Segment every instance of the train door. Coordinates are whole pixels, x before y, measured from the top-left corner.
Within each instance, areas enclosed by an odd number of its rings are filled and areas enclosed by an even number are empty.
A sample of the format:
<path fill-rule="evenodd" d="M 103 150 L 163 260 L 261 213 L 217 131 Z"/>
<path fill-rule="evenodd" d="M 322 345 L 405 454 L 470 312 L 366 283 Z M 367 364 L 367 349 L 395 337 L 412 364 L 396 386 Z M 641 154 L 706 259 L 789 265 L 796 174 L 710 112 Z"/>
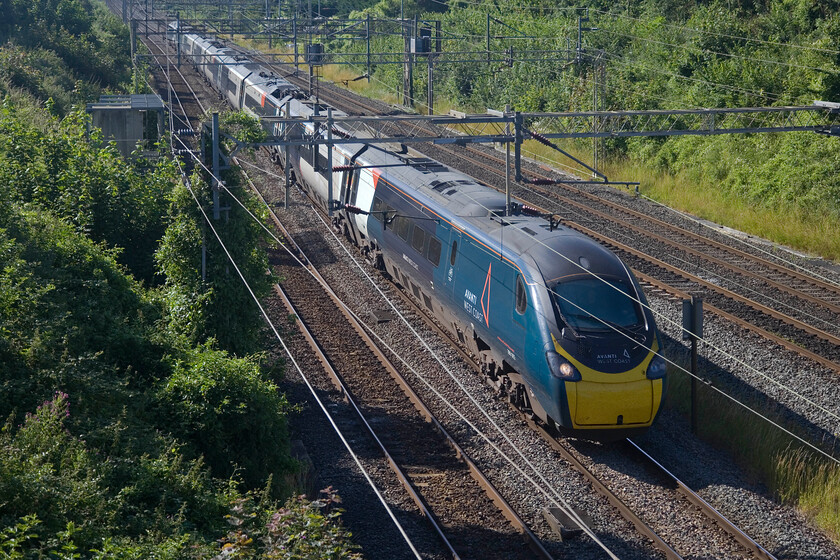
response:
<path fill-rule="evenodd" d="M 368 168 L 363 168 L 356 171 L 352 174 L 356 178 L 355 199 L 352 204 L 366 211 L 371 209 L 375 192 L 376 184 L 376 179 L 378 179 L 378 172 L 375 180 L 373 170 Z M 368 215 L 356 215 L 355 217 L 357 226 L 360 232 L 368 238 L 367 222 Z"/>
<path fill-rule="evenodd" d="M 444 265 L 444 285 L 448 296 L 454 300 L 458 300 L 458 294 L 453 294 L 455 278 L 457 274 L 459 254 L 462 248 L 462 234 L 456 227 L 451 227 L 448 248 L 446 259 L 442 264 Z"/>
<path fill-rule="evenodd" d="M 532 305 L 528 292 L 528 287 L 522 274 L 513 268 L 513 289 L 509 296 L 511 301 L 508 305 L 512 312 L 511 328 L 507 334 L 510 338 L 507 344 L 509 353 L 508 355 L 515 363 L 520 354 L 524 352 L 524 348 L 527 332 L 527 315 L 529 305 Z"/>

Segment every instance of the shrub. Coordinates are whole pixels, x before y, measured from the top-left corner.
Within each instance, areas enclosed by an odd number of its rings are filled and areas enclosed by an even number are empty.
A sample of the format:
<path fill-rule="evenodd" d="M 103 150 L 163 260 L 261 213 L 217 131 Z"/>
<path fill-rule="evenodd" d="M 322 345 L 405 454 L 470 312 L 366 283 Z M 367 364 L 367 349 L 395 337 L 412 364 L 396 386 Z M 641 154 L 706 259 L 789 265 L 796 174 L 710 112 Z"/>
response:
<path fill-rule="evenodd" d="M 289 440 L 286 418 L 290 405 L 274 383 L 264 378 L 255 358 L 232 358 L 224 351 L 211 349 L 209 345 L 188 353 L 186 361 L 177 365 L 171 377 L 162 384 L 157 397 L 163 415 L 174 436 L 190 443 L 198 454 L 203 455 L 214 475 L 221 478 L 241 476 L 247 488 L 262 488 L 270 479 L 282 481 L 283 475 L 295 469 L 289 454 Z M 278 488 L 274 492 L 279 495 L 284 489 Z"/>

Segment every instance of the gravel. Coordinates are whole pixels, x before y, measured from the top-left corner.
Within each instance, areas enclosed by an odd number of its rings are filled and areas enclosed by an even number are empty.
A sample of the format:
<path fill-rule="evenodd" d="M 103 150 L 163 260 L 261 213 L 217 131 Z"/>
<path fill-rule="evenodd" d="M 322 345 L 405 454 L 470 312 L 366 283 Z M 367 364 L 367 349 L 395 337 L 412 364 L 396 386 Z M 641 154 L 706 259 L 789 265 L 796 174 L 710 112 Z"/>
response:
<path fill-rule="evenodd" d="M 410 321 L 432 350 L 419 345 L 407 325 L 395 320 L 372 328 L 393 348 L 399 348 L 404 360 L 469 416 L 482 433 L 492 433 L 489 420 L 474 412 L 463 392 L 432 356 L 440 355 L 444 365 L 462 384 L 526 458 L 515 457 L 516 464 L 536 478 L 525 462 L 530 462 L 560 497 L 589 516 L 598 535 L 620 558 L 648 558 L 660 555 L 622 518 L 549 448 L 505 403 L 494 400 L 492 393 L 470 369 L 459 363 L 453 350 L 418 322 Z M 827 537 L 809 525 L 801 514 L 772 500 L 764 488 L 755 485 L 733 463 L 730 457 L 692 437 L 684 419 L 668 409 L 640 443 L 706 498 L 771 551 L 782 552 L 785 558 L 831 557 L 840 553 Z M 436 414 L 540 536 L 548 541 L 550 551 L 558 557 L 600 558 L 604 556 L 587 538 L 560 543 L 552 535 L 541 515 L 541 508 L 550 504 L 550 499 L 540 494 L 472 429 L 467 423 L 420 382 L 416 387 Z M 709 524 L 696 516 L 685 522 L 685 508 L 649 498 L 658 491 L 635 473 L 622 473 L 620 455 L 611 456 L 609 450 L 590 462 L 593 468 L 617 481 L 612 485 L 623 489 L 625 498 L 660 523 L 657 529 L 687 557 L 735 558 L 742 554 L 737 548 L 728 549 L 726 537 L 712 538 L 702 544 L 688 529 Z M 330 238 L 326 238 L 336 257 L 336 262 L 322 270 L 348 304 L 365 316 L 375 309 L 385 309 L 390 306 L 376 294 L 355 266 L 348 268 L 348 255 Z M 721 320 L 709 318 L 706 325 L 708 340 L 726 339 L 739 356 L 747 355 L 746 344 L 752 354 L 768 356 L 769 345 L 753 335 L 754 341 L 736 332 Z M 302 212 L 298 198 L 292 210 L 281 214 L 281 219 L 308 220 L 300 226 L 308 228 L 310 237 L 327 233 L 308 212 Z M 650 295 L 654 310 L 675 320 L 680 317 L 677 301 Z M 516 453 L 497 432 L 490 438 L 510 456 Z M 375 283 L 387 294 L 391 289 L 375 272 L 364 267 Z M 678 348 L 666 321 L 661 320 L 672 352 Z M 399 310 L 409 313 L 398 300 L 394 301 Z M 679 511 L 662 511 L 674 507 Z"/>

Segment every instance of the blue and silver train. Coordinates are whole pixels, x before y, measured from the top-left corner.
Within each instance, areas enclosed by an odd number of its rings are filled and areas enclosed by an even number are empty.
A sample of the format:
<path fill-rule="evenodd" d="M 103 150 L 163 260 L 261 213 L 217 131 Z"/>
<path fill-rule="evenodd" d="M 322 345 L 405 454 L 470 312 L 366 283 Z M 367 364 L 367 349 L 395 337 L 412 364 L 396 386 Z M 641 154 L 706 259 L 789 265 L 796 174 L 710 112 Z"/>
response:
<path fill-rule="evenodd" d="M 565 434 L 594 439 L 614 439 L 647 431 L 659 413 L 666 386 L 666 368 L 654 320 L 638 282 L 620 258 L 593 240 L 562 225 L 553 226 L 543 218 L 529 215 L 523 206 L 514 202 L 512 215 L 505 216 L 505 195 L 433 160 L 381 146 L 348 143 L 332 147 L 333 204 L 328 204 L 328 150 L 327 145 L 291 146 L 288 161 L 299 184 L 323 207 L 338 207 L 333 221 L 373 262 L 386 271 L 477 358 L 489 383 L 517 406 Z M 214 40 L 184 30 L 179 34 L 173 22 L 168 33 L 171 40 L 180 39 L 182 52 L 229 103 L 258 117 L 271 116 L 307 116 L 328 111 L 290 83 Z M 272 133 L 279 137 L 283 130 L 275 123 Z M 311 123 L 305 134 L 314 135 Z"/>

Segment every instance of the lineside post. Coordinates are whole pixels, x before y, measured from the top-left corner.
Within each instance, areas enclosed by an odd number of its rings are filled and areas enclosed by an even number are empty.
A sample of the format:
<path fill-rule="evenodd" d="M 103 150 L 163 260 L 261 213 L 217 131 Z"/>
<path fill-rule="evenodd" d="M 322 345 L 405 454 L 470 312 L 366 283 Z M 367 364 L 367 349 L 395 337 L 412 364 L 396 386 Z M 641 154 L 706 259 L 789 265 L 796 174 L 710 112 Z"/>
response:
<path fill-rule="evenodd" d="M 327 112 L 327 147 L 328 151 L 327 158 L 327 166 L 328 198 L 327 202 L 328 216 L 333 216 L 333 161 L 332 128 L 333 124 L 332 115 L 332 108 L 330 107 Z"/>
<path fill-rule="evenodd" d="M 521 146 L 523 139 L 522 134 L 523 122 L 523 118 L 521 113 L 517 111 L 514 117 L 515 134 L 514 147 L 515 181 L 522 181 L 521 168 Z"/>
<path fill-rule="evenodd" d="M 221 183 L 219 178 L 220 170 L 220 157 L 219 142 L 220 138 L 219 131 L 219 116 L 218 112 L 214 112 L 212 116 L 212 135 L 211 139 L 212 145 L 212 172 L 213 176 L 211 179 L 213 198 L 213 216 L 214 220 L 220 220 L 220 207 L 219 194 Z"/>
<path fill-rule="evenodd" d="M 690 409 L 690 418 L 691 430 L 693 434 L 697 435 L 697 396 L 698 354 L 697 345 L 698 341 L 703 335 L 703 313 L 702 298 L 692 294 L 690 299 L 684 299 L 682 303 L 683 311 L 683 332 L 682 336 L 683 340 L 690 340 L 691 344 Z"/>
<path fill-rule="evenodd" d="M 433 59 L 433 52 L 427 53 L 428 71 L 428 77 L 427 84 L 428 88 L 427 92 L 428 110 L 429 115 L 434 115 L 434 95 L 433 76 L 434 72 Z"/>
<path fill-rule="evenodd" d="M 511 108 L 510 104 L 506 104 L 504 116 L 506 120 L 505 125 L 505 194 L 506 198 L 505 215 L 510 217 L 511 213 L 510 180 L 510 142 L 509 138 L 510 134 L 510 122 L 509 120 Z"/>
<path fill-rule="evenodd" d="M 370 83 L 371 69 L 371 52 L 370 48 L 371 36 L 371 18 L 370 14 L 367 14 L 366 23 L 366 66 L 367 82 Z"/>
<path fill-rule="evenodd" d="M 285 185 L 284 210 L 287 210 L 289 206 L 290 190 L 290 168 L 289 145 L 288 143 L 290 123 L 286 122 L 284 126 L 283 138 L 285 142 L 284 149 L 284 163 Z M 290 113 L 290 102 L 287 100 L 285 108 L 285 117 L 288 118 Z"/>

